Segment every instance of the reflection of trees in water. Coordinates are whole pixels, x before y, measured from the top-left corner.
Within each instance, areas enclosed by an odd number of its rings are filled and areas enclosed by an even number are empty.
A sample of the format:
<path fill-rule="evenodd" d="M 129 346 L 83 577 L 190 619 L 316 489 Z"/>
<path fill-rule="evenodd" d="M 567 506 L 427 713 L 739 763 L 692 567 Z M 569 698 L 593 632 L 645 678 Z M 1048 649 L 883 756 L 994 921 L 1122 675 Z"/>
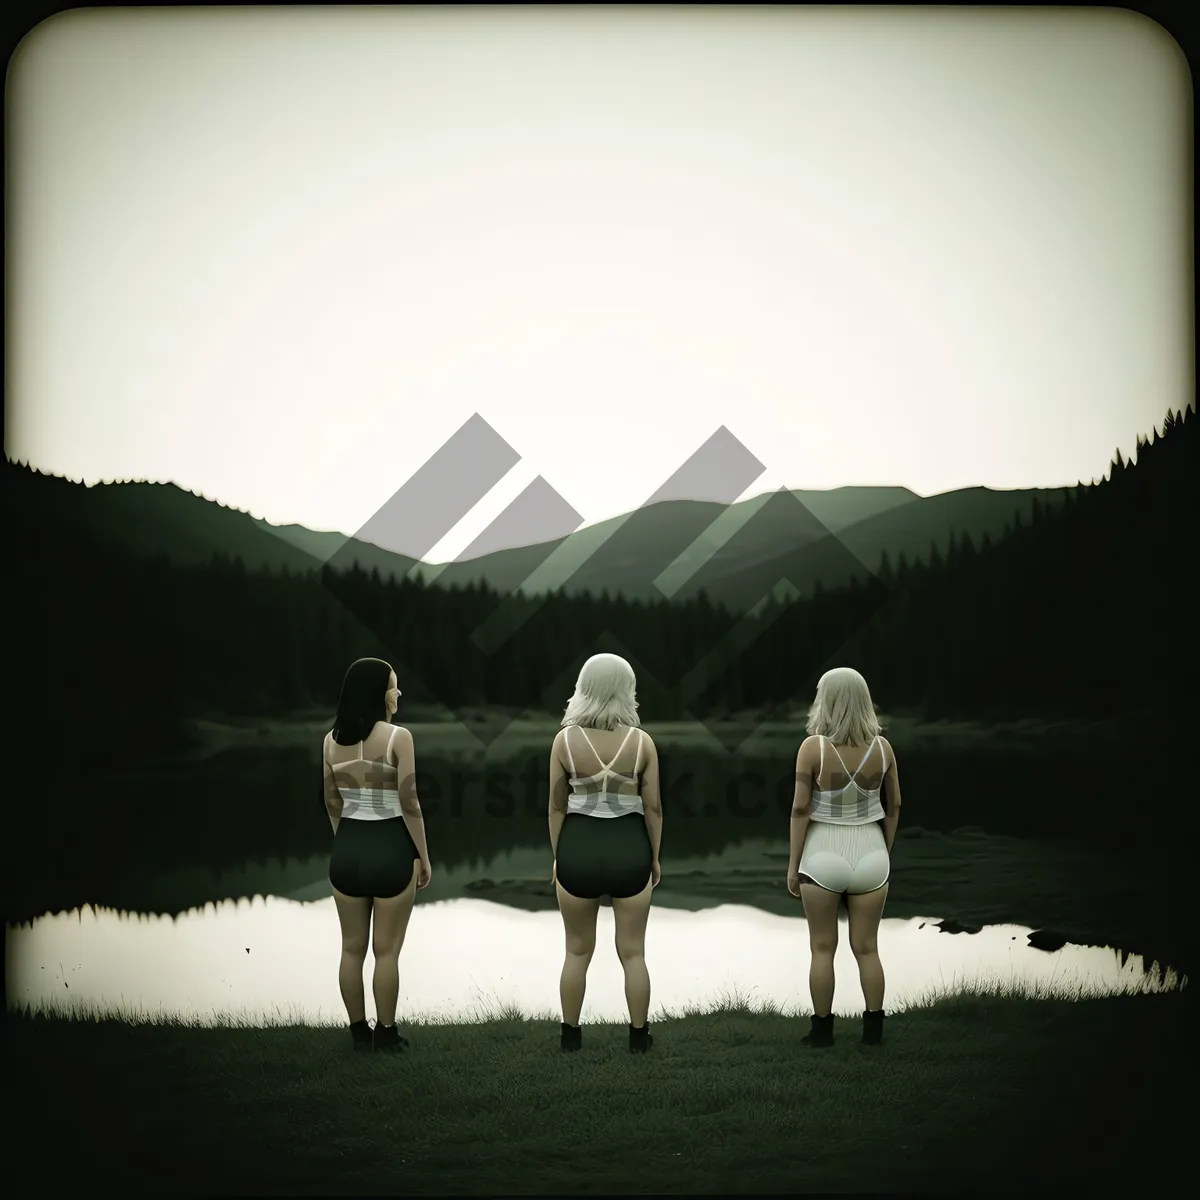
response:
<path fill-rule="evenodd" d="M 16 871 L 21 907 L 75 905 L 130 891 L 137 879 L 173 872 L 181 877 L 254 869 L 266 878 L 328 853 L 333 838 L 316 781 L 320 772 L 310 754 L 287 749 L 230 752 L 183 768 L 80 781 L 59 791 L 53 820 L 28 821 L 20 836 L 21 855 Z M 1026 837 L 1077 833 L 1079 804 L 1085 802 L 1094 822 L 1088 832 L 1104 829 L 1125 803 L 1123 791 L 1104 782 L 1118 777 L 1124 748 L 1111 746 L 1104 750 L 1083 747 L 1068 759 L 1023 758 L 983 747 L 908 753 L 903 760 L 904 822 L 933 832 L 975 825 L 988 832 Z M 439 868 L 478 867 L 516 848 L 548 853 L 545 747 L 486 764 L 422 754 L 418 746 L 419 784 L 431 852 Z M 660 753 L 665 823 L 664 860 L 717 855 L 739 842 L 758 838 L 785 849 L 793 787 L 791 750 L 769 758 L 667 746 Z M 1030 796 L 1032 779 L 1044 804 L 1014 803 L 1014 797 Z"/>

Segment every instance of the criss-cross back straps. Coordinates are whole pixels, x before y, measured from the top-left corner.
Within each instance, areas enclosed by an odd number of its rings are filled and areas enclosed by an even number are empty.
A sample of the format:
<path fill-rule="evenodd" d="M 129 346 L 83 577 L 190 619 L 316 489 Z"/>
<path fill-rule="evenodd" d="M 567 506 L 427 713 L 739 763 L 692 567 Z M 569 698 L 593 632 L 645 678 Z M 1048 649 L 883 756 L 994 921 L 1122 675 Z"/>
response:
<path fill-rule="evenodd" d="M 879 736 L 877 733 L 868 746 L 858 768 L 851 775 L 837 747 L 831 741 L 830 744 L 838 758 L 843 770 L 849 774 L 849 778 L 846 787 L 855 782 L 858 774 L 862 769 L 870 755 Z M 823 764 L 824 742 L 828 739 L 821 738 L 821 763 L 818 778 L 823 772 Z M 886 752 L 881 749 L 883 756 L 886 771 Z"/>
<path fill-rule="evenodd" d="M 601 764 L 601 770 L 586 778 L 592 780 L 618 773 L 613 770 L 613 764 L 618 760 L 634 730 L 631 725 L 616 753 L 606 765 L 601 758 L 587 734 L 586 730 L 581 727 L 579 729 L 592 752 Z M 569 742 L 569 731 L 572 727 L 568 726 L 564 734 L 564 746 L 566 750 L 572 777 L 576 776 L 577 772 Z M 637 759 L 640 760 L 641 744 L 640 729 Z M 637 761 L 635 761 L 635 775 L 636 773 Z"/>
<path fill-rule="evenodd" d="M 616 753 L 610 761 L 606 764 L 603 762 L 587 734 L 586 730 L 580 727 L 580 730 L 596 758 L 601 762 L 601 774 L 607 775 L 612 772 L 613 765 L 621 755 L 633 731 L 632 726 L 628 729 L 626 735 Z"/>

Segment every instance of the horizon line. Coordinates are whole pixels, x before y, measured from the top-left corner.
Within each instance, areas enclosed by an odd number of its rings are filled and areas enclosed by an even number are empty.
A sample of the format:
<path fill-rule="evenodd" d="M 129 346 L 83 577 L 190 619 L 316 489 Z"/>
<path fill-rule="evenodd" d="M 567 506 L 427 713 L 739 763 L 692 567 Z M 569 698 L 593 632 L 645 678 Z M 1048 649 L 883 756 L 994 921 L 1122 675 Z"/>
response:
<path fill-rule="evenodd" d="M 937 492 L 923 493 L 903 484 L 844 484 L 826 488 L 808 488 L 780 485 L 727 503 L 713 499 L 676 497 L 585 521 L 563 537 L 546 541 L 564 541 L 580 531 L 627 518 L 643 508 L 651 508 L 668 503 L 709 504 L 727 509 L 760 500 L 783 491 L 792 493 L 827 494 L 848 490 L 869 491 L 904 491 L 918 501 L 970 491 L 1021 493 L 1063 491 L 1099 484 L 1107 478 L 1107 472 L 1088 480 L 1078 479 L 1074 482 L 1020 487 L 1003 487 L 987 484 L 973 484 Z M 295 521 L 277 522 L 183 485 L 174 480 L 99 478 L 91 482 L 34 466 L 33 461 L 12 458 L 5 450 L 5 462 L 51 478 L 86 488 L 140 485 L 154 487 L 173 487 L 183 493 L 245 516 L 256 522 L 277 530 L 296 528 L 319 535 L 333 536 L 371 546 L 384 552 L 412 559 L 415 565 L 442 567 L 453 565 L 456 560 L 434 563 L 398 550 L 391 550 L 336 529 L 319 529 Z M 1156 423 L 1150 434 L 1138 434 L 1137 445 L 1150 444 L 1150 438 L 1161 439 L 1165 434 Z M 1170 416 L 1185 417 L 1196 410 L 1193 399 L 1179 409 L 1170 409 Z M 534 542 L 510 549 L 541 545 L 546 542 Z M 1109 463 L 1110 468 L 1116 461 L 1114 457 Z"/>

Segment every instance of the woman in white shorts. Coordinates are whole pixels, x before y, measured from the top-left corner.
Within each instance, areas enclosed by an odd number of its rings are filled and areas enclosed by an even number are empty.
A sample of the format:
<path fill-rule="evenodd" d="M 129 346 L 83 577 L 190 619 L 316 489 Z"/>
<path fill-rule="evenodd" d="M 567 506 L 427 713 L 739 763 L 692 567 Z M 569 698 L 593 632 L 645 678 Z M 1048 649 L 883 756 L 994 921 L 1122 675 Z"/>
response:
<path fill-rule="evenodd" d="M 819 681 L 806 728 L 810 735 L 799 748 L 796 765 L 796 783 L 791 818 L 791 849 L 787 880 L 788 891 L 802 899 L 809 932 L 811 956 L 809 980 L 813 1006 L 812 1028 L 803 1041 L 814 1048 L 833 1045 L 834 956 L 838 941 L 838 912 L 843 895 L 847 902 L 851 948 L 858 964 L 865 1005 L 862 1042 L 873 1045 L 881 1044 L 885 980 L 876 940 L 888 889 L 891 851 L 899 815 L 900 795 L 895 755 L 877 721 L 867 682 L 858 671 L 843 667 L 828 671 Z"/>

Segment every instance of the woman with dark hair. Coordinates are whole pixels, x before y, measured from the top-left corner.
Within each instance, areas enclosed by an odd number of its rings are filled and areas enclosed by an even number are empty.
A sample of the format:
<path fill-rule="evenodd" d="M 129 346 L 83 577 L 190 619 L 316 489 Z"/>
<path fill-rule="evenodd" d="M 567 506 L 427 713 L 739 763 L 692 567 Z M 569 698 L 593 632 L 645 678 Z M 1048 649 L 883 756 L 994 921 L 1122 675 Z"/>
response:
<path fill-rule="evenodd" d="M 400 695 L 394 670 L 383 659 L 365 658 L 353 662 L 344 677 L 334 727 L 325 737 L 322 750 L 324 802 L 335 834 L 329 876 L 341 926 L 342 944 L 339 983 L 355 1050 L 399 1052 L 408 1046 L 394 1026 L 399 990 L 398 960 L 417 891 L 429 885 L 431 873 L 422 813 L 416 790 L 414 742 L 408 730 L 392 724 Z M 376 1023 L 373 1033 L 366 1020 L 363 972 L 369 940 L 374 953 L 373 991 L 376 1009 Z"/>

